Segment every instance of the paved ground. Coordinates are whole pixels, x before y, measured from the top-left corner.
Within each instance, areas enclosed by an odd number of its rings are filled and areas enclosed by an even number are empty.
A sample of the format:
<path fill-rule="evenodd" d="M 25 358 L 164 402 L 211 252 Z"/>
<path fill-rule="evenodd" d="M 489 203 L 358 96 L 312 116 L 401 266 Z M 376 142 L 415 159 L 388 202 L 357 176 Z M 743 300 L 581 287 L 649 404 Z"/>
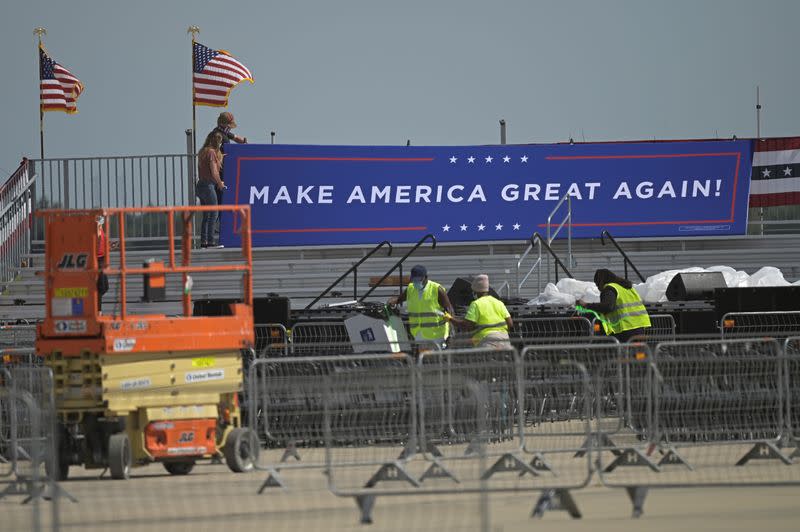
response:
<path fill-rule="evenodd" d="M 266 475 L 260 473 L 235 475 L 223 465 L 200 465 L 187 477 L 170 477 L 158 464 L 135 470 L 135 477 L 129 481 L 98 480 L 97 473 L 72 467 L 70 480 L 62 486 L 79 499 L 80 503 L 60 502 L 62 529 L 86 531 L 244 531 L 415 530 L 432 531 L 455 530 L 480 530 L 480 500 L 476 494 L 378 498 L 374 513 L 374 525 L 359 525 L 356 507 L 352 499 L 336 497 L 326 490 L 324 476 L 317 470 L 286 471 L 283 476 L 290 489 L 273 488 L 260 495 L 255 493 Z M 797 530 L 800 526 L 800 487 L 728 488 L 686 488 L 652 491 L 646 501 L 644 517 L 636 521 L 630 518 L 631 507 L 624 491 L 593 485 L 574 493 L 576 501 L 585 517 L 581 520 L 571 520 L 565 513 L 550 512 L 540 522 L 528 518 L 538 493 L 490 495 L 490 532 L 505 532 L 532 529 L 563 531 L 659 531 L 694 530 L 734 532 L 767 529 L 771 532 Z M 32 507 L 20 505 L 21 497 L 0 499 L 0 531 L 23 531 L 32 529 Z M 52 503 L 43 501 L 39 507 L 46 525 L 49 521 Z"/>

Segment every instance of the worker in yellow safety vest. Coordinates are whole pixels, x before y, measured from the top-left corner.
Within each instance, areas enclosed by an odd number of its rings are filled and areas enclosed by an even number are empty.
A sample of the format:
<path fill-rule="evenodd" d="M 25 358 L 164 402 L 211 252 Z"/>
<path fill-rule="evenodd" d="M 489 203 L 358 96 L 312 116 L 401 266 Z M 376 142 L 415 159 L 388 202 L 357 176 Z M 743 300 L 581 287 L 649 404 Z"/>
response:
<path fill-rule="evenodd" d="M 594 276 L 594 283 L 600 291 L 600 303 L 587 303 L 579 299 L 576 304 L 601 314 L 605 318 L 602 323 L 606 335 L 615 337 L 621 342 L 626 342 L 635 336 L 642 336 L 651 325 L 650 318 L 641 298 L 628 279 L 624 279 L 607 269 L 597 269 Z"/>
<path fill-rule="evenodd" d="M 399 305 L 406 302 L 411 334 L 416 342 L 434 344 L 440 348 L 444 348 L 450 329 L 448 320 L 454 313 L 453 307 L 445 290 L 441 285 L 428 279 L 426 267 L 416 264 L 411 270 L 410 283 L 400 296 L 389 299 L 390 304 Z"/>
<path fill-rule="evenodd" d="M 472 279 L 471 287 L 476 297 L 469 306 L 464 318 L 453 318 L 453 322 L 461 328 L 470 331 L 474 331 L 472 335 L 472 342 L 475 347 L 484 348 L 512 348 L 509 332 L 513 327 L 513 321 L 508 310 L 503 302 L 489 294 L 489 279 L 487 274 L 481 274 Z"/>

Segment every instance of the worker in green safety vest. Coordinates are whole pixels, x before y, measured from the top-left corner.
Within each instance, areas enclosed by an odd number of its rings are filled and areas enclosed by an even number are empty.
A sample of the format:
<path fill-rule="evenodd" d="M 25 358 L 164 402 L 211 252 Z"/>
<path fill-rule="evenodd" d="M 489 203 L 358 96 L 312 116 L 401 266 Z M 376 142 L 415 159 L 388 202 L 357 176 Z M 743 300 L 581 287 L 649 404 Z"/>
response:
<path fill-rule="evenodd" d="M 415 341 L 420 344 L 433 344 L 443 349 L 450 332 L 449 319 L 454 313 L 453 307 L 445 290 L 441 285 L 433 281 L 429 280 L 426 268 L 422 265 L 416 265 L 411 270 L 410 283 L 401 295 L 390 299 L 389 303 L 395 305 L 406 303 L 409 321 L 410 331 Z"/>
<path fill-rule="evenodd" d="M 621 342 L 625 342 L 634 337 L 643 335 L 651 325 L 649 316 L 641 298 L 628 279 L 621 278 L 607 269 L 597 269 L 594 276 L 594 282 L 600 291 L 600 303 L 586 303 L 582 300 L 578 300 L 576 304 L 601 314 L 603 318 L 601 322 L 606 335 L 615 337 Z"/>
<path fill-rule="evenodd" d="M 487 274 L 480 274 L 473 278 L 471 285 L 475 298 L 469 306 L 463 319 L 459 318 L 452 318 L 453 323 L 468 331 L 472 331 L 472 342 L 475 347 L 503 349 L 512 347 L 509 336 L 509 332 L 513 327 L 513 321 L 504 303 L 489 294 L 489 279 Z"/>

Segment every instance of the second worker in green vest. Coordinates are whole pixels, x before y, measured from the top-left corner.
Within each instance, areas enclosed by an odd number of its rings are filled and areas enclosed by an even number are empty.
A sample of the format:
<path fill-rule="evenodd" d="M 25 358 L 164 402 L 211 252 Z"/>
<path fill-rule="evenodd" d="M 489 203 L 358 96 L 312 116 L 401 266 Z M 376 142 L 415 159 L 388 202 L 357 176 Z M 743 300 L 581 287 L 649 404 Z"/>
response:
<path fill-rule="evenodd" d="M 579 300 L 578 304 L 603 315 L 604 319 L 602 323 L 606 335 L 615 337 L 621 342 L 625 342 L 636 336 L 640 336 L 645 333 L 645 329 L 651 326 L 650 318 L 641 298 L 628 279 L 621 278 L 607 269 L 599 269 L 595 271 L 594 280 L 595 284 L 600 291 L 600 303 L 589 304 Z"/>
<path fill-rule="evenodd" d="M 504 303 L 489 294 L 489 279 L 487 274 L 482 274 L 472 278 L 472 289 L 476 298 L 471 302 L 463 319 L 453 318 L 453 322 L 461 328 L 472 332 L 472 342 L 475 347 L 483 348 L 506 349 L 512 347 L 509 336 L 509 332 L 513 327 L 513 321 Z"/>
<path fill-rule="evenodd" d="M 406 302 L 410 328 L 413 339 L 418 343 L 425 343 L 434 344 L 441 348 L 445 348 L 445 342 L 450 333 L 449 320 L 454 313 L 452 305 L 444 288 L 439 284 L 428 279 L 427 270 L 423 265 L 416 265 L 412 268 L 410 278 L 411 282 L 399 297 L 390 299 L 390 303 L 399 304 Z"/>

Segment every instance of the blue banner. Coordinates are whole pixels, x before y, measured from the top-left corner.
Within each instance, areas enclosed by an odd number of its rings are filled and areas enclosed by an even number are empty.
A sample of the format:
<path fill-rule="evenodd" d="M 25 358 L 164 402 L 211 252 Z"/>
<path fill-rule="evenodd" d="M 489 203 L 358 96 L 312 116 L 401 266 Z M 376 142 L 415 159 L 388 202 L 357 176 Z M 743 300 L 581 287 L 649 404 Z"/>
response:
<path fill-rule="evenodd" d="M 750 140 L 710 141 L 425 147 L 268 145 L 227 145 L 224 167 L 225 190 L 224 203 L 251 205 L 253 246 L 290 246 L 415 242 L 430 232 L 440 242 L 525 240 L 535 232 L 545 233 L 548 217 L 563 196 L 570 195 L 574 238 L 598 237 L 604 228 L 617 237 L 647 237 L 729 235 L 746 233 L 752 147 Z M 227 212 L 223 217 L 221 242 L 227 246 L 239 246 L 237 218 Z M 566 214 L 566 203 L 552 219 L 558 224 Z"/>

